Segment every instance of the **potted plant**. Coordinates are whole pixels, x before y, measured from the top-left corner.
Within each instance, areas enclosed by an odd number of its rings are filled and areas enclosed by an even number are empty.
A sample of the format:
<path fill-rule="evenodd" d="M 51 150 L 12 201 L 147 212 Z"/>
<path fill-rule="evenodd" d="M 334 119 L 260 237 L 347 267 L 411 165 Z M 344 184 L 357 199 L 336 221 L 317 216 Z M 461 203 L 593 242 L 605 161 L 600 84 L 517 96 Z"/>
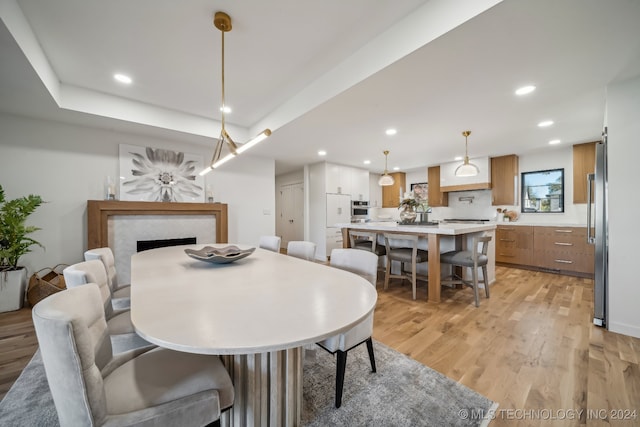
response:
<path fill-rule="evenodd" d="M 4 190 L 0 184 L 0 312 L 19 310 L 23 305 L 27 279 L 26 268 L 18 265 L 20 258 L 31 251 L 32 246 L 36 245 L 43 247 L 39 242 L 27 236 L 41 228 L 26 225 L 26 220 L 43 202 L 40 196 L 32 195 L 11 200 L 6 200 Z"/>
<path fill-rule="evenodd" d="M 399 209 L 401 209 L 400 215 L 401 223 L 405 224 L 414 222 L 417 216 L 416 207 L 420 206 L 420 203 L 414 198 L 412 193 L 405 193 L 404 197 L 400 203 Z"/>

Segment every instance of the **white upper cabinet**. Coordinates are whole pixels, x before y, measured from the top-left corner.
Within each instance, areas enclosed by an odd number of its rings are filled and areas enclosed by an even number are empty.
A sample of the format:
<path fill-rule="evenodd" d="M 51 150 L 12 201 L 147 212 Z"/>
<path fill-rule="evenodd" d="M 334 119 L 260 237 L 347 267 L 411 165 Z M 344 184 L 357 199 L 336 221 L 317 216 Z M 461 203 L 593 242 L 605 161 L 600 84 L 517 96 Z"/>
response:
<path fill-rule="evenodd" d="M 326 163 L 326 193 L 345 194 L 351 195 L 352 183 L 352 172 L 350 167 L 334 164 Z"/>
<path fill-rule="evenodd" d="M 487 189 L 491 189 L 491 178 L 490 161 L 489 157 L 472 158 L 469 162 L 475 164 L 479 169 L 478 175 L 469 177 L 461 177 L 455 176 L 455 169 L 464 162 L 461 161 L 447 163 L 440 165 L 440 192 L 474 190 Z"/>
<path fill-rule="evenodd" d="M 369 171 L 360 169 L 354 168 L 352 169 L 351 190 L 351 199 L 361 201 L 370 201 L 369 188 Z"/>

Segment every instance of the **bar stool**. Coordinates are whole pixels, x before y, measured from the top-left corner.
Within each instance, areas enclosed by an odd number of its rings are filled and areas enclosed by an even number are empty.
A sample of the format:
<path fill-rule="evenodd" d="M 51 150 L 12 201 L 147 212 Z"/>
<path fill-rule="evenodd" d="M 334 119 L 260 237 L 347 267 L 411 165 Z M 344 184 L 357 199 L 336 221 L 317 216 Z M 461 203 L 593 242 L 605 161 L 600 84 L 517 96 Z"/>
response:
<path fill-rule="evenodd" d="M 373 232 L 367 232 L 358 230 L 350 229 L 349 232 L 350 246 L 355 249 L 368 250 L 366 251 L 372 252 L 379 256 L 382 256 L 386 254 L 386 250 L 385 246 L 377 244 L 377 233 Z"/>
<path fill-rule="evenodd" d="M 409 279 L 412 285 L 412 291 L 413 299 L 416 300 L 416 283 L 418 278 L 426 281 L 427 277 L 422 275 L 418 277 L 417 270 L 417 264 L 427 262 L 428 260 L 428 251 L 417 248 L 419 236 L 407 234 L 384 233 L 385 244 L 386 248 L 386 258 L 387 262 L 385 275 L 384 290 L 388 289 L 389 278 L 394 278 Z M 399 240 L 408 242 L 410 247 L 391 247 L 390 240 Z M 400 268 L 400 274 L 395 275 L 391 273 L 391 267 L 392 261 L 398 261 L 401 263 Z M 404 267 L 405 263 L 411 263 L 411 271 L 406 271 Z"/>
<path fill-rule="evenodd" d="M 486 299 L 490 296 L 487 270 L 488 256 L 487 258 L 488 245 L 491 240 L 491 236 L 473 237 L 473 249 L 470 251 L 452 251 L 440 254 L 440 263 L 460 267 L 467 267 L 472 269 L 472 281 L 466 280 L 456 274 L 452 267 L 451 279 L 441 281 L 441 285 L 450 285 L 461 284 L 472 287 L 474 291 L 475 302 L 475 306 L 479 308 L 478 273 L 478 268 L 482 269 L 483 280 L 481 281 L 485 289 Z"/>

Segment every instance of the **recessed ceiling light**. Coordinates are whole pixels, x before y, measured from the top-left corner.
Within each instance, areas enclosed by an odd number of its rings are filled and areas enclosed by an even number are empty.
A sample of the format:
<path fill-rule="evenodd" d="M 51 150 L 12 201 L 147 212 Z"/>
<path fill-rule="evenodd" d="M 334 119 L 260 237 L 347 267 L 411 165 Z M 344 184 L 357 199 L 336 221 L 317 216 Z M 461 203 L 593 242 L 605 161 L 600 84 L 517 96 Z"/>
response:
<path fill-rule="evenodd" d="M 555 140 L 551 140 L 548 142 L 551 146 L 552 145 L 560 144 L 561 142 L 561 140 L 557 139 L 553 139 Z"/>
<path fill-rule="evenodd" d="M 400 170 L 400 168 L 396 166 L 397 167 L 393 167 L 394 172 L 395 171 Z"/>
<path fill-rule="evenodd" d="M 132 78 L 124 74 L 122 74 L 118 73 L 113 75 L 114 79 L 119 82 L 125 84 L 131 84 L 132 82 Z"/>
<path fill-rule="evenodd" d="M 372 162 L 369 160 L 364 160 L 363 163 L 367 165 L 368 165 Z"/>
<path fill-rule="evenodd" d="M 538 123 L 538 127 L 547 127 L 552 125 L 555 123 L 551 120 L 546 120 Z"/>
<path fill-rule="evenodd" d="M 520 96 L 528 94 L 532 92 L 536 89 L 536 87 L 532 85 L 527 85 L 529 86 L 524 86 L 517 89 L 515 92 L 516 95 Z"/>
<path fill-rule="evenodd" d="M 324 156 L 328 153 L 327 152 L 323 150 L 319 150 L 318 153 L 319 156 Z"/>
<path fill-rule="evenodd" d="M 395 135 L 397 132 L 397 130 L 392 128 L 390 128 L 385 131 L 386 135 Z"/>
<path fill-rule="evenodd" d="M 463 157 L 461 156 L 457 156 L 453 159 L 456 161 L 460 161 L 463 160 Z"/>
<path fill-rule="evenodd" d="M 231 113 L 232 109 L 228 106 L 221 106 L 220 109 L 221 112 L 227 113 Z"/>

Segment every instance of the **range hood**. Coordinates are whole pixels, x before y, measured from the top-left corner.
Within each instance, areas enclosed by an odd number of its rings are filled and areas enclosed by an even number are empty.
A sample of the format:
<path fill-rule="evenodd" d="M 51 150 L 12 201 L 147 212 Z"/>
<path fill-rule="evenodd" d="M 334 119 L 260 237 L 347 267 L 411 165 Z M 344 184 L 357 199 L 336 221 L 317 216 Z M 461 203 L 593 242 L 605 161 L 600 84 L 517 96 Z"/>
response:
<path fill-rule="evenodd" d="M 461 177 L 455 176 L 455 170 L 463 161 L 457 161 L 440 165 L 440 192 L 447 192 L 477 190 L 491 189 L 490 157 L 470 158 L 470 162 L 476 165 L 479 169 L 478 175 L 470 177 Z"/>

